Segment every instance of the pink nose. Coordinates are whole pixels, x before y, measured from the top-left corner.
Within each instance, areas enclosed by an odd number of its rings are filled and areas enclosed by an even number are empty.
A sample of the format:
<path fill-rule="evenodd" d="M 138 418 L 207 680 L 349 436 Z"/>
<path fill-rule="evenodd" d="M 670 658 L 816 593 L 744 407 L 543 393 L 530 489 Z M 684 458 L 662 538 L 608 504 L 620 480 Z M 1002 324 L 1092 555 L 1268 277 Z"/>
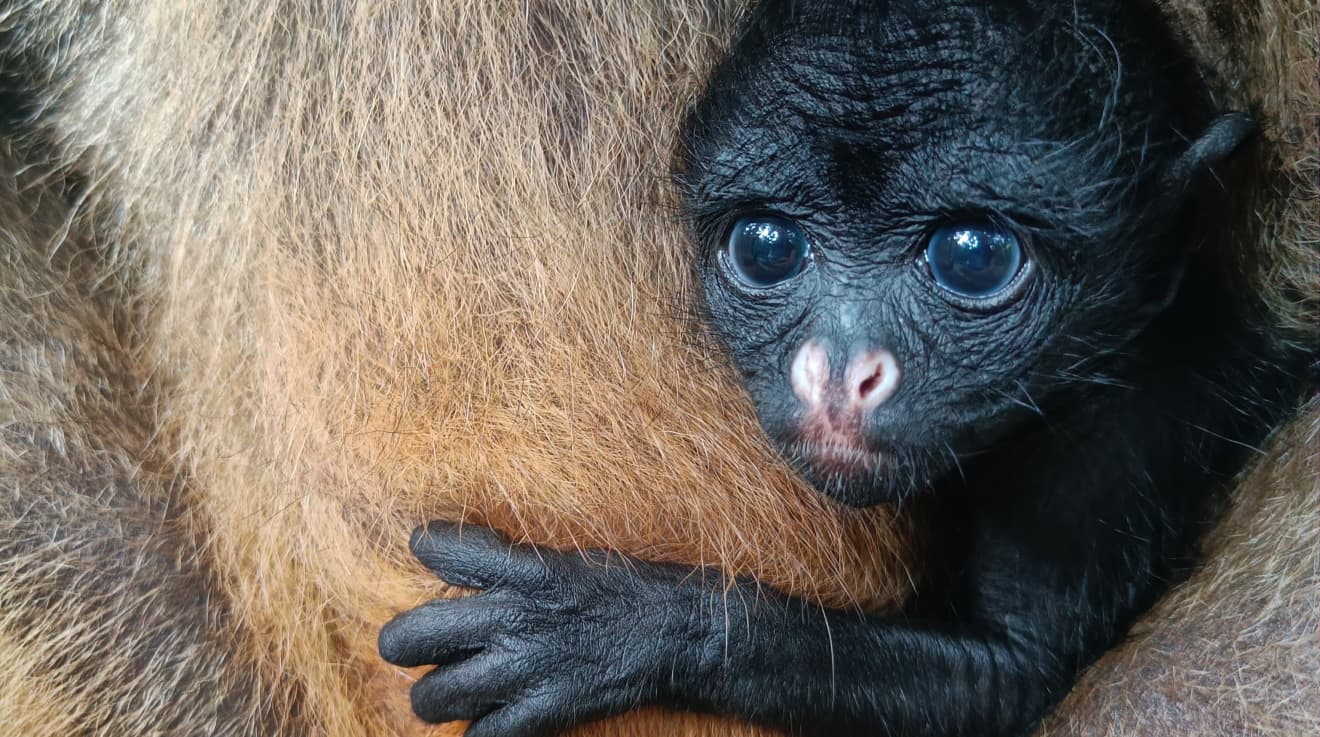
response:
<path fill-rule="evenodd" d="M 813 339 L 804 343 L 795 357 L 790 370 L 790 378 L 795 394 L 810 409 L 818 409 L 832 403 L 836 411 L 866 413 L 878 407 L 890 398 L 898 388 L 901 374 L 897 361 L 893 354 L 883 349 L 862 352 L 852 355 L 843 375 L 841 384 L 834 382 L 831 377 L 829 356 L 825 346 Z"/>
<path fill-rule="evenodd" d="M 844 385 L 850 399 L 860 411 L 865 412 L 875 409 L 889 399 L 899 387 L 900 372 L 896 358 L 889 351 L 881 349 L 858 354 L 852 357 L 845 373 Z"/>

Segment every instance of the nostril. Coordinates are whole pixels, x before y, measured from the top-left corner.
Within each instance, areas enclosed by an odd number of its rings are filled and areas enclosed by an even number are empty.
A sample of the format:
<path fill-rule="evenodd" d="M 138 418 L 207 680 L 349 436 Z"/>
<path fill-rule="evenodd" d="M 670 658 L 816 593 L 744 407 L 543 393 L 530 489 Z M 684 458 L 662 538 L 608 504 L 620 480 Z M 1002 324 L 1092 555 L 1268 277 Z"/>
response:
<path fill-rule="evenodd" d="M 893 354 L 885 350 L 877 350 L 867 352 L 855 357 L 850 363 L 846 379 L 848 386 L 856 387 L 856 394 L 853 400 L 858 403 L 858 408 L 863 411 L 868 411 L 882 404 L 890 398 L 897 389 L 900 378 L 900 370 L 896 359 Z"/>
<path fill-rule="evenodd" d="M 872 374 L 859 385 L 859 399 L 865 399 L 879 384 L 882 377 L 876 374 Z"/>

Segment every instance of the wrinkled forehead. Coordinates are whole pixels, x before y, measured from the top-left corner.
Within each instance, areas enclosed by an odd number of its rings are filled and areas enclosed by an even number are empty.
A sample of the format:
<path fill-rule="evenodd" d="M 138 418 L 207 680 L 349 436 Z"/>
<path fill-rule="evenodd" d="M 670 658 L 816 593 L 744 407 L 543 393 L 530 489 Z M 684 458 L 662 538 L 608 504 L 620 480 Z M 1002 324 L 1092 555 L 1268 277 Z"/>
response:
<path fill-rule="evenodd" d="M 1007 212 L 1069 232 L 1082 227 L 1091 241 L 1117 234 L 1124 226 L 1118 205 L 1131 191 L 1151 184 L 1176 145 L 1176 132 L 1167 119 L 1180 102 L 1164 94 L 1181 85 L 1152 83 L 1148 68 L 1163 69 L 1161 57 L 1145 57 L 1144 31 L 1125 28 L 1071 11 L 1073 3 L 1045 4 L 1036 12 L 1025 12 L 1029 3 L 798 3 L 790 16 L 788 3 L 769 3 L 750 23 L 689 118 L 678 179 L 692 213 L 698 217 L 752 204 L 850 222 L 965 210 Z M 1119 64 L 1119 48 L 1133 64 Z"/>
<path fill-rule="evenodd" d="M 1057 127 L 1101 103 L 1109 65 L 1101 56 L 1114 50 L 1096 47 L 1076 31 L 1071 18 L 1027 11 L 1027 3 L 894 2 L 771 2 L 762 6 L 732 51 L 737 63 L 724 74 L 724 91 L 740 109 L 738 119 L 750 124 L 763 117 L 769 126 L 805 125 L 822 120 L 874 136 L 882 134 L 896 147 L 938 127 L 936 118 L 956 119 L 964 129 L 1019 118 L 1042 119 L 1040 107 L 1048 106 L 1066 114 L 1051 117 Z"/>
<path fill-rule="evenodd" d="M 716 175 L 767 155 L 853 162 L 879 174 L 926 155 L 931 147 L 955 153 L 960 147 L 1017 148 L 1022 141 L 1064 144 L 1089 136 L 1105 113 L 1118 78 L 1114 46 L 1080 32 L 1075 16 L 1052 11 L 1028 12 L 1027 3 L 892 2 L 768 2 L 759 7 L 694 112 L 687 134 L 688 153 L 697 168 Z"/>

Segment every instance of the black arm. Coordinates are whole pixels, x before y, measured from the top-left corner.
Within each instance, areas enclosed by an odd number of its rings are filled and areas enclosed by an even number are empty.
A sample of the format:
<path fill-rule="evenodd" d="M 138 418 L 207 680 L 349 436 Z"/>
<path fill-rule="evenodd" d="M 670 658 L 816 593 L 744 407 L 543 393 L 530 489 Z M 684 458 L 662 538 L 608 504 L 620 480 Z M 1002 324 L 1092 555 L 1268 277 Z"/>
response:
<path fill-rule="evenodd" d="M 911 615 L 889 616 L 823 608 L 741 579 L 730 582 L 718 571 L 652 563 L 602 551 L 564 553 L 528 545 L 511 545 L 486 529 L 435 522 L 413 536 L 413 551 L 449 583 L 484 590 L 473 597 L 432 602 L 395 618 L 381 633 L 381 653 L 400 665 L 440 665 L 414 687 L 414 708 L 431 722 L 475 718 L 470 737 L 549 734 L 584 721 L 646 705 L 725 714 L 799 733 L 829 735 L 1005 735 L 1025 733 L 1065 692 L 1080 670 L 1123 635 L 1133 618 L 1150 606 L 1190 551 L 1204 504 L 1220 478 L 1238 467 L 1288 396 L 1286 381 L 1250 392 L 1252 363 L 1239 357 L 1225 361 L 1228 340 L 1193 334 L 1226 324 L 1178 320 L 1148 351 L 1153 367 L 1126 386 L 1098 389 L 1085 402 L 1073 396 L 1012 437 L 1009 445 L 966 467 L 968 482 L 936 490 L 954 512 L 923 523 L 945 528 L 943 548 L 929 551 L 929 567 L 947 571 L 940 587 L 924 587 Z"/>
<path fill-rule="evenodd" d="M 1161 492 L 1168 486 L 1206 488 L 1205 467 L 1195 463 L 1157 464 L 1178 427 L 1158 417 L 1144 418 L 1136 435 L 1126 411 L 1112 411 L 1105 420 L 1080 423 L 1084 430 L 1041 429 L 1043 447 L 1003 468 L 983 471 L 1019 477 L 1013 485 L 977 484 L 994 492 L 963 491 L 969 514 L 953 564 L 958 570 L 941 616 L 908 619 L 821 608 L 739 579 L 726 589 L 724 576 L 594 551 L 586 556 L 508 543 L 485 529 L 434 522 L 412 539 L 417 556 L 450 583 L 485 590 L 474 597 L 433 602 L 396 618 L 381 634 L 384 658 L 402 665 L 439 664 L 414 690 L 414 708 L 429 721 L 476 719 L 470 735 L 548 734 L 576 723 L 650 704 L 725 714 L 803 734 L 988 735 L 1021 733 L 1062 696 L 1077 671 L 1120 636 L 1133 616 L 1151 603 L 1162 584 L 1164 562 L 1185 536 L 1186 498 Z"/>

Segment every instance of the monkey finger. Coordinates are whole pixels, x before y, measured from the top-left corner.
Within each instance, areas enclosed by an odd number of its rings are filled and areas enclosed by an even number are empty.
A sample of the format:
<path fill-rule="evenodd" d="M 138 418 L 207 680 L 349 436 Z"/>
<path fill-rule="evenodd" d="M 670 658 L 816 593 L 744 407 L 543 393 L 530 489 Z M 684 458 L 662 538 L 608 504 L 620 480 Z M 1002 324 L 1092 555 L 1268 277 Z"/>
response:
<path fill-rule="evenodd" d="M 432 723 L 479 719 L 515 700 L 523 690 L 527 678 L 523 670 L 511 665 L 507 658 L 495 658 L 483 653 L 452 665 L 437 667 L 413 685 L 410 694 L 413 711 L 419 718 Z"/>
<path fill-rule="evenodd" d="M 514 544 L 489 528 L 446 521 L 433 521 L 413 531 L 410 541 L 410 550 L 422 563 L 444 581 L 452 585 L 483 589 L 499 584 L 510 584 L 516 587 L 524 587 L 542 580 L 545 574 L 544 564 L 533 546 Z"/>
<path fill-rule="evenodd" d="M 456 661 L 481 650 L 502 627 L 503 621 L 510 614 L 507 608 L 492 603 L 484 594 L 456 599 L 437 600 L 398 614 L 382 628 L 378 636 L 378 651 L 383 659 L 395 665 L 407 667 Z"/>
<path fill-rule="evenodd" d="M 564 707 L 556 707 L 546 699 L 527 699 L 513 702 L 492 711 L 477 719 L 468 727 L 464 737 L 546 737 L 560 732 L 569 726 L 583 720 Z"/>

